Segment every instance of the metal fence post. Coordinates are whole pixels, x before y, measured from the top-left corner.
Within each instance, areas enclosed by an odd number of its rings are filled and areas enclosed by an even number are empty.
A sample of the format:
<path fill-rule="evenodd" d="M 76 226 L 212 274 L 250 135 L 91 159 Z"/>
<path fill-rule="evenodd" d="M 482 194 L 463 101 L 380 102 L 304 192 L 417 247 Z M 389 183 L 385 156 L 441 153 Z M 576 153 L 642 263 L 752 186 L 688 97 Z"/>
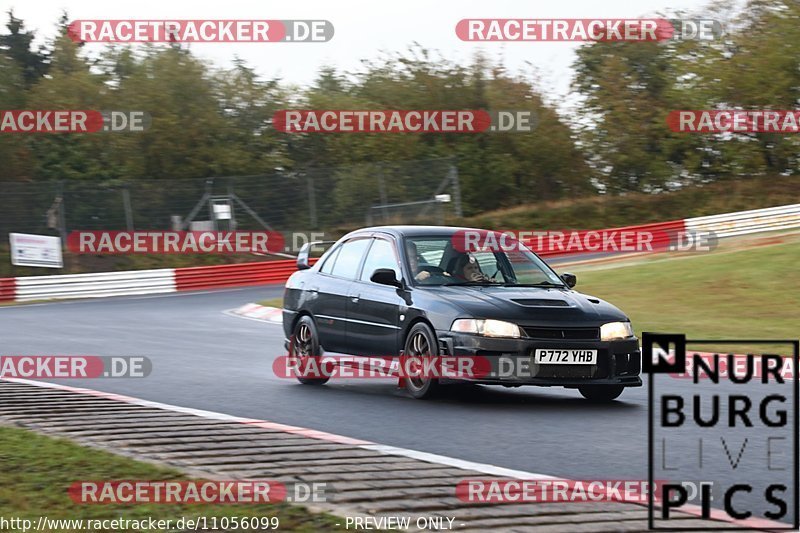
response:
<path fill-rule="evenodd" d="M 60 180 L 58 183 L 58 196 L 61 200 L 59 207 L 58 213 L 58 218 L 59 232 L 61 236 L 62 240 L 62 245 L 66 246 L 67 239 L 66 218 L 65 210 L 64 189 L 64 181 Z"/>
<path fill-rule="evenodd" d="M 128 184 L 125 184 L 122 190 L 122 196 L 125 215 L 126 225 L 129 232 L 134 232 L 133 217 L 131 203 Z"/>
<path fill-rule="evenodd" d="M 463 217 L 461 195 L 459 177 L 457 168 L 455 164 L 451 164 L 449 171 L 449 174 L 451 179 L 453 195 L 453 204 L 455 216 L 459 218 Z"/>
<path fill-rule="evenodd" d="M 384 173 L 384 168 L 383 164 L 379 163 L 378 164 L 379 191 L 381 200 L 381 204 L 385 207 L 382 210 L 382 220 L 385 224 L 387 220 L 387 214 L 385 206 L 388 204 L 388 198 L 386 188 Z"/>
<path fill-rule="evenodd" d="M 230 213 L 229 229 L 232 231 L 235 231 L 237 227 L 237 223 L 235 215 L 234 203 L 233 178 L 228 178 L 227 182 L 228 202 Z"/>
<path fill-rule="evenodd" d="M 307 183 L 309 206 L 310 225 L 312 229 L 317 229 L 317 214 L 315 196 L 315 190 L 313 176 L 309 173 L 307 176 Z"/>

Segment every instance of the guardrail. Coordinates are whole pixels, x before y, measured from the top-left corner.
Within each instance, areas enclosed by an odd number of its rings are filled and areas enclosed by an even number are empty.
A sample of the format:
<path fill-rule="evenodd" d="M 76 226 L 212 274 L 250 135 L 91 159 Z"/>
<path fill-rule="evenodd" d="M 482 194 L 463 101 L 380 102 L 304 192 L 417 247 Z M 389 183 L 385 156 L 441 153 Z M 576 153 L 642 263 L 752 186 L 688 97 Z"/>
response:
<path fill-rule="evenodd" d="M 280 260 L 267 262 L 184 268 L 175 269 L 175 282 L 177 291 L 244 286 L 285 282 L 297 269 L 295 260 Z M 310 261 L 312 264 L 316 259 Z"/>
<path fill-rule="evenodd" d="M 790 229 L 800 227 L 800 204 L 792 204 L 783 206 L 739 212 L 691 218 L 684 220 L 687 231 L 713 231 L 720 238 L 784 229 Z"/>
<path fill-rule="evenodd" d="M 60 275 L 0 278 L 0 301 L 29 302 L 39 300 L 155 294 L 183 291 L 282 283 L 296 270 L 296 263 L 293 259 L 265 262 L 184 268 Z M 312 258 L 309 263 L 313 263 L 318 259 Z"/>
<path fill-rule="evenodd" d="M 48 299 L 80 298 L 165 293 L 176 292 L 174 269 L 156 269 L 151 270 L 112 272 L 84 274 L 42 276 L 22 277 L 15 278 L 15 301 L 21 302 Z"/>
<path fill-rule="evenodd" d="M 26 301 L 52 299 L 97 297 L 163 293 L 182 291 L 257 285 L 284 282 L 296 269 L 294 259 L 264 262 L 213 266 L 83 274 L 0 278 L 0 301 Z M 800 203 L 776 207 L 619 228 L 601 231 L 649 231 L 654 235 L 653 250 L 665 250 L 669 237 L 679 231 L 696 232 L 713 232 L 721 238 L 776 230 L 800 228 Z M 548 249 L 538 251 L 541 256 L 575 255 L 572 251 L 568 253 Z M 583 236 L 590 231 L 575 232 Z M 581 253 L 592 253 L 588 250 Z"/>
<path fill-rule="evenodd" d="M 16 278 L 0 278 L 0 302 L 7 301 L 14 301 L 16 292 L 15 288 L 16 284 Z"/>

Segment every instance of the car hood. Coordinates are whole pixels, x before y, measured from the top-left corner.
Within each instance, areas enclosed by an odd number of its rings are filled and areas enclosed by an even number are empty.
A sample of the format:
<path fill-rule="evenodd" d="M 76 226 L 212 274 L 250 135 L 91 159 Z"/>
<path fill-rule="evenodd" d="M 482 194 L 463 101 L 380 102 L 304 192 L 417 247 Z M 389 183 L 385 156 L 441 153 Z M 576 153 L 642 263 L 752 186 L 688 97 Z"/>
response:
<path fill-rule="evenodd" d="M 462 286 L 460 287 L 433 287 L 428 290 L 452 304 L 462 309 L 465 316 L 513 321 L 522 324 L 540 324 L 572 322 L 585 325 L 598 325 L 610 321 L 628 320 L 626 315 L 616 307 L 600 299 L 573 290 L 529 287 L 522 288 L 481 286 Z"/>

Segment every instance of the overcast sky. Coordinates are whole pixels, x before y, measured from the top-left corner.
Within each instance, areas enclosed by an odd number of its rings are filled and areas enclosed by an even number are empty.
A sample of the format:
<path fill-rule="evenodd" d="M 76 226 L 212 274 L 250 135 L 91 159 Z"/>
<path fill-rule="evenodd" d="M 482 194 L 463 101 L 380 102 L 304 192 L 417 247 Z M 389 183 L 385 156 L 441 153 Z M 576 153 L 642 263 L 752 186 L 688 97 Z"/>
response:
<path fill-rule="evenodd" d="M 295 0 L 280 2 L 272 0 L 228 0 L 204 3 L 183 0 L 22 0 L 3 0 L 28 27 L 36 31 L 40 41 L 53 35 L 60 12 L 67 10 L 70 20 L 81 19 L 328 19 L 335 28 L 335 37 L 328 43 L 207 43 L 191 45 L 195 54 L 220 66 L 229 66 L 236 55 L 244 59 L 263 77 L 280 77 L 290 83 L 309 84 L 321 65 L 333 65 L 347 71 L 358 69 L 361 59 L 375 58 L 382 51 L 401 51 L 415 41 L 427 48 L 439 50 L 446 58 L 467 62 L 478 49 L 496 57 L 504 57 L 506 66 L 512 71 L 527 70 L 526 63 L 531 62 L 541 75 L 540 85 L 552 101 L 558 102 L 568 91 L 577 43 L 555 42 L 472 43 L 459 41 L 455 33 L 455 25 L 461 18 L 634 18 L 654 15 L 667 9 L 700 13 L 710 0 L 561 0 L 557 1 L 485 0 L 403 0 L 391 2 L 376 0 Z M 87 46 L 89 53 L 103 45 Z"/>

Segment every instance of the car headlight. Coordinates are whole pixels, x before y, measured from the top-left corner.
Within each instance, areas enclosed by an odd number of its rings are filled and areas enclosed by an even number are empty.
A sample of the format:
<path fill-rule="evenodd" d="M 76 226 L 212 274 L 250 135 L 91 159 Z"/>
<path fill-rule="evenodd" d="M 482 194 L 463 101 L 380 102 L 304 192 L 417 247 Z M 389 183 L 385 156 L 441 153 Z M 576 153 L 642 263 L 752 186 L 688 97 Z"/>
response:
<path fill-rule="evenodd" d="M 451 331 L 463 333 L 470 333 L 490 337 L 500 337 L 521 338 L 521 332 L 519 326 L 513 323 L 490 319 L 459 319 L 454 321 L 451 327 Z"/>
<path fill-rule="evenodd" d="M 600 329 L 601 337 L 601 341 L 608 341 L 629 338 L 635 336 L 630 322 L 610 322 L 602 325 Z"/>

